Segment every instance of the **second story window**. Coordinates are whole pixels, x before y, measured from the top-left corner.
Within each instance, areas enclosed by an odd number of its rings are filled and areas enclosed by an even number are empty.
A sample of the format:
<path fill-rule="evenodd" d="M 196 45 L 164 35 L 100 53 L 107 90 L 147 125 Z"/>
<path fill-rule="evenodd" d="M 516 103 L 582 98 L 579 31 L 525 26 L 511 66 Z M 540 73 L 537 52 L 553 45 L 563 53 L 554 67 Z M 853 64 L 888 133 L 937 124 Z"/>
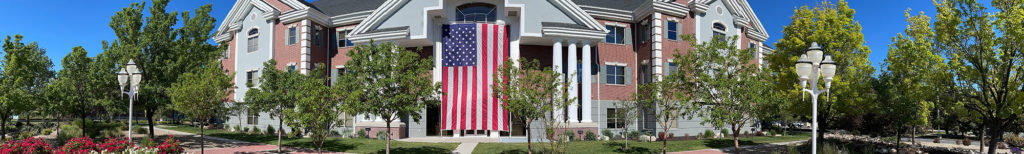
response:
<path fill-rule="evenodd" d="M 288 45 L 292 45 L 296 43 L 297 41 L 297 36 L 296 38 L 297 32 L 297 28 L 295 27 L 289 27 L 288 29 L 287 36 L 288 38 L 287 43 Z"/>
<path fill-rule="evenodd" d="M 750 43 L 749 42 L 748 49 L 752 51 L 752 57 L 754 57 L 756 59 L 758 56 L 758 47 L 756 43 Z"/>
<path fill-rule="evenodd" d="M 713 25 L 713 37 L 717 37 L 719 40 L 717 41 L 724 41 L 727 39 L 726 36 L 726 28 L 724 24 L 715 22 Z"/>
<path fill-rule="evenodd" d="M 257 49 L 258 51 L 258 43 L 259 33 L 258 29 L 254 28 L 248 31 L 247 49 L 247 52 L 255 52 Z"/>
<path fill-rule="evenodd" d="M 678 32 L 678 23 L 674 21 L 668 21 L 666 26 L 667 38 L 670 40 L 678 40 L 679 35 Z"/>
<path fill-rule="evenodd" d="M 256 76 L 256 72 L 258 71 L 249 71 L 247 72 L 246 73 L 246 84 L 249 85 L 253 85 L 254 87 Z"/>
<path fill-rule="evenodd" d="M 625 28 L 623 27 L 606 25 L 606 29 L 610 32 L 606 35 L 606 43 L 619 44 L 624 44 L 624 33 Z"/>
<path fill-rule="evenodd" d="M 349 47 L 353 46 L 352 42 L 349 40 L 348 40 L 346 35 L 351 31 L 349 30 L 346 30 L 342 31 L 338 31 L 336 35 L 338 47 Z"/>
<path fill-rule="evenodd" d="M 481 3 L 471 3 L 458 6 L 456 11 L 456 21 L 463 22 L 492 22 L 496 21 L 497 16 L 495 6 L 491 4 Z"/>
<path fill-rule="evenodd" d="M 296 67 L 293 63 L 292 65 L 288 65 L 286 69 L 286 71 L 291 72 L 297 69 L 296 68 Z"/>
<path fill-rule="evenodd" d="M 606 78 L 607 84 L 613 84 L 624 85 L 625 83 L 625 66 L 607 65 L 606 68 Z"/>

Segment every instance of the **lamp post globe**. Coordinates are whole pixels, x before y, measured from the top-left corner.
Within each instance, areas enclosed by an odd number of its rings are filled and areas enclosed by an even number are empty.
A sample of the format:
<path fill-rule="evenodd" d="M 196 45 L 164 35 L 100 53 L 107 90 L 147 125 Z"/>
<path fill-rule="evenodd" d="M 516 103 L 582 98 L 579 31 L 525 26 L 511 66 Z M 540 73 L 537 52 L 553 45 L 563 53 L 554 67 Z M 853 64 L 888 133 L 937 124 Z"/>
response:
<path fill-rule="evenodd" d="M 134 99 L 138 91 L 141 83 L 142 77 L 141 71 L 138 69 L 134 60 L 130 59 L 126 66 L 120 70 L 117 74 L 117 78 L 120 90 L 123 94 L 127 94 L 129 97 L 129 103 L 128 124 L 129 122 L 128 131 L 128 139 L 130 143 L 132 139 L 133 112 Z M 125 88 L 127 85 L 127 91 Z"/>
<path fill-rule="evenodd" d="M 119 88 L 123 91 L 125 87 L 129 77 L 127 71 L 123 68 L 121 68 L 119 72 L 117 74 L 117 78 L 119 86 Z"/>

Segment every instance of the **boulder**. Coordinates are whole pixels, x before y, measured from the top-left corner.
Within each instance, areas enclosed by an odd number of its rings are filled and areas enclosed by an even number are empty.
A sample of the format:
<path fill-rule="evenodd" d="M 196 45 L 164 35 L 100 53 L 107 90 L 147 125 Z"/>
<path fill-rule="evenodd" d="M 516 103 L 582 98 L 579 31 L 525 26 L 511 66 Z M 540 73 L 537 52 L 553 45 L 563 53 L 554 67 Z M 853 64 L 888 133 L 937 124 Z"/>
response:
<path fill-rule="evenodd" d="M 609 137 L 607 136 L 600 136 L 599 139 L 601 141 L 608 141 L 609 139 Z"/>

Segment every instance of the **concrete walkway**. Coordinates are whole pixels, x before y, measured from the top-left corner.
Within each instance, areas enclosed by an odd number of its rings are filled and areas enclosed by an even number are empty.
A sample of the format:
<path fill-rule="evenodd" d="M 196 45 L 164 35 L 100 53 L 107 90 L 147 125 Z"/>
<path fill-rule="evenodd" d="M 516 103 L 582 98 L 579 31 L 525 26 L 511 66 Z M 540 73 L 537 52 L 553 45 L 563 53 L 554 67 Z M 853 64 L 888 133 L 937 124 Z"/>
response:
<path fill-rule="evenodd" d="M 789 142 L 785 142 L 762 144 L 754 145 L 740 146 L 741 153 L 765 153 L 780 152 L 785 153 L 787 149 L 787 145 L 800 143 L 807 142 L 805 141 L 793 141 Z M 697 150 L 678 152 L 669 152 L 669 154 L 725 154 L 734 153 L 734 148 L 729 147 L 727 148 L 707 149 Z"/>
<path fill-rule="evenodd" d="M 247 154 L 270 153 L 277 150 L 279 146 L 273 145 L 228 139 L 210 136 L 206 136 L 205 148 L 202 152 L 210 154 Z M 200 149 L 197 142 L 199 135 L 190 133 L 177 131 L 155 127 L 154 129 L 154 133 L 159 136 L 168 135 L 173 135 L 175 139 L 179 140 L 186 149 L 186 152 L 193 153 L 200 153 Z M 282 147 L 283 151 L 287 153 L 301 154 L 318 153 L 313 149 L 308 149 L 288 147 Z M 337 154 L 344 154 L 342 153 L 338 153 L 326 152 L 324 153 Z"/>
<path fill-rule="evenodd" d="M 466 143 L 462 143 L 457 146 L 455 150 L 450 153 L 454 154 L 471 154 L 478 143 L 476 142 L 468 142 Z"/>

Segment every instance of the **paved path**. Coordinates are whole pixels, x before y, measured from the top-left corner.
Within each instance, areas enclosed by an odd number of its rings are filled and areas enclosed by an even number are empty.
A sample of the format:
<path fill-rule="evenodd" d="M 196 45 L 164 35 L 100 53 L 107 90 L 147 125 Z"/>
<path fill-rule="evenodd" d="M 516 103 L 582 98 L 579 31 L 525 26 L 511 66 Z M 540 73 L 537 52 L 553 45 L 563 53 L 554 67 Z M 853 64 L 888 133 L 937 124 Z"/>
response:
<path fill-rule="evenodd" d="M 452 151 L 452 154 L 471 154 L 475 147 L 479 143 L 475 142 L 465 142 L 467 143 L 462 143 L 458 145 L 454 151 Z"/>
<path fill-rule="evenodd" d="M 277 150 L 279 146 L 228 139 L 210 136 L 206 136 L 205 148 L 203 152 L 209 154 L 248 154 L 269 153 Z M 199 135 L 183 132 L 165 129 L 159 127 L 155 127 L 154 132 L 157 136 L 173 135 L 175 139 L 179 140 L 186 149 L 186 152 L 193 153 L 199 153 L 200 151 L 198 140 Z M 283 150 L 287 153 L 301 154 L 312 153 L 316 153 L 315 150 L 288 147 L 284 147 Z"/>
<path fill-rule="evenodd" d="M 740 148 L 742 152 L 740 153 L 759 153 L 786 152 L 787 148 L 787 145 L 801 143 L 807 141 L 793 141 L 789 142 L 785 142 L 764 144 L 754 145 L 741 146 Z M 708 149 L 697 150 L 678 152 L 669 152 L 669 154 L 726 154 L 733 153 L 734 149 L 735 148 L 730 147 L 726 148 Z"/>

